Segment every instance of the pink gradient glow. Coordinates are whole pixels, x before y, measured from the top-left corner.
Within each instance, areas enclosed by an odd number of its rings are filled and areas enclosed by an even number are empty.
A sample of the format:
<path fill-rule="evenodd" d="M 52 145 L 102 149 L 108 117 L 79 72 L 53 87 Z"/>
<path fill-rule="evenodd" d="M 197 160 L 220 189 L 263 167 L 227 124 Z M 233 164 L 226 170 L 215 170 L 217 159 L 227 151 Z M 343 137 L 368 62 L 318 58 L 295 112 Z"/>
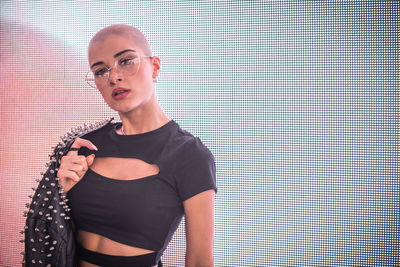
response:
<path fill-rule="evenodd" d="M 25 203 L 29 202 L 28 195 L 33 193 L 32 189 L 36 184 L 35 179 L 40 178 L 39 172 L 46 170 L 44 166 L 48 159 L 47 155 L 51 153 L 51 147 L 59 142 L 59 136 L 64 134 L 70 128 L 84 123 L 110 117 L 112 113 L 104 103 L 99 93 L 84 83 L 84 76 L 87 68 L 84 64 L 84 59 L 80 59 L 64 46 L 61 41 L 44 33 L 4 21 L 0 21 L 0 119 L 1 123 L 0 156 L 0 266 L 19 266 L 22 259 L 23 243 L 18 242 L 24 237 L 19 233 L 23 228 L 26 219 L 21 215 L 26 210 Z"/>

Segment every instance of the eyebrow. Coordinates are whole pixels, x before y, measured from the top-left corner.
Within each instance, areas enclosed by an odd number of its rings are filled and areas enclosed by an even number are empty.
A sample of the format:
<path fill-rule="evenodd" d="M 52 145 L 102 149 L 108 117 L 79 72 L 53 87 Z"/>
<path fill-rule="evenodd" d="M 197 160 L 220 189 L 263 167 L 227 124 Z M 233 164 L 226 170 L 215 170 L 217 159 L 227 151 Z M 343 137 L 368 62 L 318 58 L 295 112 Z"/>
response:
<path fill-rule="evenodd" d="M 130 49 L 126 49 L 124 50 L 119 52 L 113 55 L 115 56 L 112 57 L 116 58 L 121 55 L 127 52 L 136 52 L 136 50 Z M 100 65 L 105 63 L 103 61 L 99 61 L 97 62 L 93 64 L 92 64 L 90 68 L 93 68 L 95 66 Z"/>

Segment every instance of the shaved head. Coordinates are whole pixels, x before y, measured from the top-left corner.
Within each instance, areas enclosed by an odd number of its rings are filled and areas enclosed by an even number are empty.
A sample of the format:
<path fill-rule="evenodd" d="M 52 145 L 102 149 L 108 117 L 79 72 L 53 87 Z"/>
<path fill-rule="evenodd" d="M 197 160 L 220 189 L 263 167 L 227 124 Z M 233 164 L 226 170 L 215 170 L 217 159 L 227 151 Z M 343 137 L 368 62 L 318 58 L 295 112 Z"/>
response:
<path fill-rule="evenodd" d="M 138 29 L 132 26 L 124 24 L 116 24 L 104 28 L 97 32 L 92 38 L 89 43 L 88 50 L 89 51 L 92 45 L 97 42 L 102 41 L 111 35 L 119 35 L 127 37 L 132 39 L 143 51 L 145 56 L 152 56 L 151 48 L 146 38 L 142 32 Z"/>

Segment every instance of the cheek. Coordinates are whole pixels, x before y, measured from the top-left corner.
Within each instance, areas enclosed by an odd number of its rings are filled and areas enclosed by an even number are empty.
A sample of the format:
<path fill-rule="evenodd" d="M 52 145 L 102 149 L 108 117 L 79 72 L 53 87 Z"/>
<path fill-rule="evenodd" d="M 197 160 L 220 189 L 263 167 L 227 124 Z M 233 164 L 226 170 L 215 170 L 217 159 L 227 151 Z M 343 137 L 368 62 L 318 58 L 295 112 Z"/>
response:
<path fill-rule="evenodd" d="M 145 83 L 150 82 L 152 83 L 153 79 L 153 71 L 150 65 L 148 64 L 142 64 L 139 69 L 138 73 L 136 74 L 141 81 L 141 82 Z"/>
<path fill-rule="evenodd" d="M 98 90 L 102 96 L 105 101 L 108 102 L 106 101 L 110 98 L 109 94 L 106 93 L 106 90 Z"/>

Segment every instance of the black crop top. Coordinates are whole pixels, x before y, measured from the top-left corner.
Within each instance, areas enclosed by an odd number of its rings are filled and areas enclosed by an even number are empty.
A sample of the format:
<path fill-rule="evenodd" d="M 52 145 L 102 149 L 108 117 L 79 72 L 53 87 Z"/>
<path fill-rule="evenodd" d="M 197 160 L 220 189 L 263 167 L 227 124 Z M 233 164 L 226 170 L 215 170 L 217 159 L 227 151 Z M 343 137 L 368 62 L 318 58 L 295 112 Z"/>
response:
<path fill-rule="evenodd" d="M 120 127 L 122 123 L 112 123 L 81 138 L 89 140 L 96 145 L 99 150 L 95 152 L 96 157 L 107 157 L 136 158 L 159 167 L 159 174 L 132 180 L 121 180 L 105 177 L 89 169 L 81 180 L 69 191 L 68 195 L 72 218 L 78 229 L 98 234 L 120 243 L 136 247 L 153 250 L 158 252 L 157 260 L 158 262 L 177 228 L 184 214 L 182 202 L 187 199 L 210 188 L 216 190 L 215 165 L 213 155 L 200 140 L 189 133 L 181 129 L 177 123 L 172 120 L 160 128 L 146 133 L 134 135 L 118 135 L 115 130 Z M 85 148 L 81 148 L 79 154 L 88 155 L 94 152 Z"/>

